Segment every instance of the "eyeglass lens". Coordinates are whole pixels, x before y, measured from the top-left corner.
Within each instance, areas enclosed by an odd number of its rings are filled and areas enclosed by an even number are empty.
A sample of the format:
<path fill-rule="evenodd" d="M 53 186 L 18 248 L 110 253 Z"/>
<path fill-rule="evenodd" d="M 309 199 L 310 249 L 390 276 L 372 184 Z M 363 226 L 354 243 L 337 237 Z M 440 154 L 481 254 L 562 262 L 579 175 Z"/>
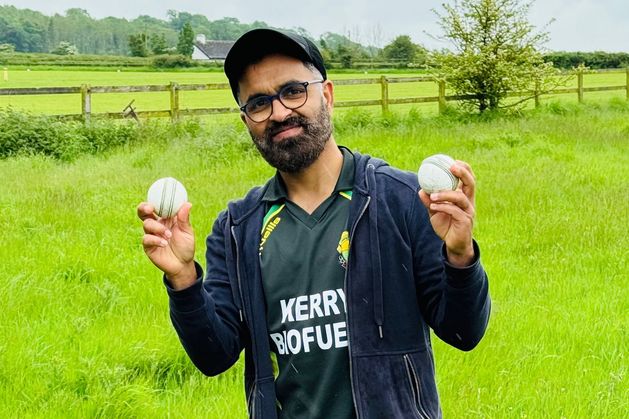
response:
<path fill-rule="evenodd" d="M 284 106 L 289 109 L 296 109 L 304 105 L 307 99 L 307 86 L 302 83 L 293 83 L 282 88 L 276 96 L 262 96 L 254 99 L 247 103 L 245 107 L 245 111 L 250 118 L 256 122 L 260 122 L 270 117 L 272 110 L 272 101 L 277 97 L 282 104 Z"/>

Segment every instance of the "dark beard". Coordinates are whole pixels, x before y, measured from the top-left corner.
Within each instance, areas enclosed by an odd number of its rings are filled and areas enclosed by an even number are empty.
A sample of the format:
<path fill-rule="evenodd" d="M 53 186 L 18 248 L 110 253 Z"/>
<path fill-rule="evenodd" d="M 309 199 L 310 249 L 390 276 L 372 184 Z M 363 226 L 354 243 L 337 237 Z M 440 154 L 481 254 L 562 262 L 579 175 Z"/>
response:
<path fill-rule="evenodd" d="M 319 112 L 311 119 L 298 115 L 290 117 L 281 122 L 271 122 L 261 137 L 252 136 L 253 141 L 263 158 L 273 167 L 282 172 L 289 173 L 298 173 L 308 167 L 319 157 L 332 133 L 332 127 L 329 114 L 323 101 Z M 284 139 L 276 143 L 272 138 L 282 127 L 297 126 L 302 127 L 302 134 Z"/>

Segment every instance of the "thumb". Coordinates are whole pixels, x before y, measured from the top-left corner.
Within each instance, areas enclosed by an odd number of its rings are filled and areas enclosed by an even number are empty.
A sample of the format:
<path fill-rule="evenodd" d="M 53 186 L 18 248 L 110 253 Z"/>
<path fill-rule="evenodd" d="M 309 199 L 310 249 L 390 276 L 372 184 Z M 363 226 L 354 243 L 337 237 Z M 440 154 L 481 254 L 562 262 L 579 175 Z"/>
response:
<path fill-rule="evenodd" d="M 184 231 L 191 231 L 190 217 L 190 213 L 192 205 L 190 202 L 185 202 L 180 209 L 176 215 L 177 219 L 177 225 Z"/>

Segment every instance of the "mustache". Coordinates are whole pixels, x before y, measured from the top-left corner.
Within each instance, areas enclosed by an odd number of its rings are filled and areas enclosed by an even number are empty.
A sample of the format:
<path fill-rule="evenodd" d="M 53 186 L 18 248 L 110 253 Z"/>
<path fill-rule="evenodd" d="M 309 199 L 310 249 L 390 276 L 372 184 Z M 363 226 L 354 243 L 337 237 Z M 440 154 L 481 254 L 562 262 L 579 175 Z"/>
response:
<path fill-rule="evenodd" d="M 266 131 L 266 137 L 270 138 L 280 132 L 288 128 L 301 127 L 307 130 L 309 124 L 307 119 L 303 117 L 299 116 L 293 116 L 288 118 L 281 122 L 271 122 Z"/>

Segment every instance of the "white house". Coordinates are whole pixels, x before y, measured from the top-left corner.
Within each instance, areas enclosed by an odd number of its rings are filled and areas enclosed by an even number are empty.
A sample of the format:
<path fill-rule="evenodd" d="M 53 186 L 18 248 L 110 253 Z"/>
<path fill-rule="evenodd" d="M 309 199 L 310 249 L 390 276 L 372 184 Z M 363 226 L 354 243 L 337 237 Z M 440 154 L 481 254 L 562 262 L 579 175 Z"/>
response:
<path fill-rule="evenodd" d="M 192 58 L 193 60 L 216 61 L 224 61 L 227 54 L 233 45 L 235 41 L 228 41 L 206 40 L 206 36 L 203 34 L 198 34 L 193 45 L 193 51 Z"/>

